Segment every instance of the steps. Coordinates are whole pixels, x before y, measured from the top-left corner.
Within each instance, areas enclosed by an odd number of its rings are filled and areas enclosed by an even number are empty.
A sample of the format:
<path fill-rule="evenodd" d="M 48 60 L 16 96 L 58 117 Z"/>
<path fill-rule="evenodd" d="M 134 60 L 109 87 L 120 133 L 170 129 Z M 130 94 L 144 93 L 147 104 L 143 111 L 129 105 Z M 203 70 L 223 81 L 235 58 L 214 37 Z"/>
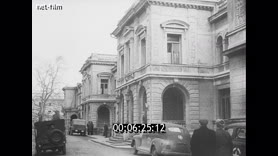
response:
<path fill-rule="evenodd" d="M 128 140 L 124 140 L 123 138 L 123 134 L 117 133 L 115 134 L 117 135 L 110 137 L 108 141 L 105 141 L 115 146 L 130 146 L 132 141 L 130 137 Z"/>

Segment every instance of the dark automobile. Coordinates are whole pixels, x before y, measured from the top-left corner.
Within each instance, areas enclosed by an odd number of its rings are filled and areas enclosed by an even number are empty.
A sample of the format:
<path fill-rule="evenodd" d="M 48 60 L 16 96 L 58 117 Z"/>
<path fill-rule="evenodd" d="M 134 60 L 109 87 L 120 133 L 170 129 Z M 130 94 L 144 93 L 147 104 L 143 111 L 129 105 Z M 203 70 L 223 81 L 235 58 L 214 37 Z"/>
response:
<path fill-rule="evenodd" d="M 65 127 L 65 123 L 64 119 L 57 119 L 59 120 L 46 121 L 36 122 L 35 125 L 35 131 L 36 151 L 36 155 L 39 156 L 42 152 L 46 152 L 47 150 L 58 151 L 63 153 L 61 154 L 66 154 L 66 144 Z"/>
<path fill-rule="evenodd" d="M 69 129 L 69 135 L 73 135 L 73 133 L 77 133 L 83 136 L 87 135 L 86 134 L 86 121 L 82 119 L 74 119 L 73 118 L 72 123 Z"/>
<path fill-rule="evenodd" d="M 187 129 L 179 125 L 175 124 L 165 123 L 166 129 L 166 133 L 142 133 L 138 135 L 133 136 L 133 137 L 131 145 L 134 149 L 134 154 L 137 154 L 138 151 L 151 154 L 152 156 L 163 155 L 174 155 L 191 156 L 190 143 L 190 135 Z"/>
<path fill-rule="evenodd" d="M 233 156 L 246 156 L 246 123 L 244 120 L 243 122 L 239 122 L 233 123 L 228 124 L 225 128 L 225 130 L 229 132 L 229 133 L 232 137 L 233 147 Z"/>

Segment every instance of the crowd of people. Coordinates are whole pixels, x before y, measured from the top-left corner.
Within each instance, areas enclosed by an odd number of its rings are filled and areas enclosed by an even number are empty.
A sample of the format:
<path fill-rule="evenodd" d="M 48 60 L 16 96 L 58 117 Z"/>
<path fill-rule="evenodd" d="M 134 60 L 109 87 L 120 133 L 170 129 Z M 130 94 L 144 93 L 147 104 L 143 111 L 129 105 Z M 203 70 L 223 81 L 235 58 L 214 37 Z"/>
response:
<path fill-rule="evenodd" d="M 200 128 L 195 130 L 194 131 L 190 142 L 191 146 L 192 156 L 232 156 L 233 145 L 231 136 L 228 132 L 224 130 L 224 126 L 225 124 L 224 120 L 218 119 L 216 120 L 216 124 L 217 128 L 216 131 L 212 130 L 207 127 L 208 121 L 209 120 L 199 120 L 200 126 Z"/>

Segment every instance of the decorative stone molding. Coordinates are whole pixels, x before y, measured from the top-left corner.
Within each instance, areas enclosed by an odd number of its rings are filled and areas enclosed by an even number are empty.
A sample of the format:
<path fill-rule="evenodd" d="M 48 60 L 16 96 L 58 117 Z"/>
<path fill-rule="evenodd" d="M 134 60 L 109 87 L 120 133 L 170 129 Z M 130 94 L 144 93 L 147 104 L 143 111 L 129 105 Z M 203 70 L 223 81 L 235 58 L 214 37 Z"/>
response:
<path fill-rule="evenodd" d="M 139 25 L 136 30 L 135 33 L 137 36 L 138 36 L 146 32 L 146 27 L 147 26 Z"/>
<path fill-rule="evenodd" d="M 127 82 L 132 79 L 134 79 L 135 75 L 134 77 L 134 73 L 132 73 L 128 75 L 125 77 L 126 82 Z"/>
<path fill-rule="evenodd" d="M 235 9 L 234 7 L 235 11 L 235 27 L 241 26 L 241 25 L 245 24 L 246 20 L 246 6 L 245 2 L 246 4 L 245 0 L 235 0 Z"/>
<path fill-rule="evenodd" d="M 103 73 L 99 73 L 98 72 L 97 77 L 112 77 L 114 75 L 112 73 L 106 72 L 101 72 Z"/>
<path fill-rule="evenodd" d="M 226 7 L 222 9 L 208 18 L 208 21 L 211 23 L 213 23 L 220 19 L 225 18 L 223 17 L 227 17 L 227 7 Z"/>
<path fill-rule="evenodd" d="M 214 7 L 213 5 L 195 4 L 185 3 L 171 2 L 163 1 L 153 0 L 149 0 L 149 4 L 154 5 L 164 6 L 168 7 L 183 8 L 191 9 L 204 10 L 211 11 L 215 8 Z"/>
<path fill-rule="evenodd" d="M 188 30 L 189 26 L 189 24 L 183 21 L 179 20 L 169 20 L 161 24 L 161 27 L 164 29 L 170 28 L 171 29 L 177 29 Z"/>
<path fill-rule="evenodd" d="M 130 33 L 134 31 L 134 28 L 130 26 L 126 26 L 124 29 L 123 34 L 123 36 L 126 36 Z"/>
<path fill-rule="evenodd" d="M 117 47 L 117 50 L 120 51 L 124 48 L 124 45 L 123 44 L 119 44 Z"/>

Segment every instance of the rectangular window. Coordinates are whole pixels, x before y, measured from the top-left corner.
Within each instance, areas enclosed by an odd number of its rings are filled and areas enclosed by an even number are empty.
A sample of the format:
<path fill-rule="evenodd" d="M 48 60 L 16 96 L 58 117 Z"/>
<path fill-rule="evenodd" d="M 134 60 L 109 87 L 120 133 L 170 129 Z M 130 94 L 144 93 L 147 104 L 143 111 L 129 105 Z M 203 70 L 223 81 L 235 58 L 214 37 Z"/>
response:
<path fill-rule="evenodd" d="M 121 77 L 125 76 L 124 75 L 124 55 L 121 55 Z"/>
<path fill-rule="evenodd" d="M 175 64 L 181 64 L 180 58 L 181 52 L 181 42 L 180 44 L 181 35 L 173 34 L 168 34 L 167 37 L 167 57 L 168 63 Z"/>
<path fill-rule="evenodd" d="M 108 94 L 108 79 L 101 79 L 101 94 Z"/>
<path fill-rule="evenodd" d="M 141 66 L 144 66 L 146 63 L 146 42 L 145 38 L 141 40 Z"/>
<path fill-rule="evenodd" d="M 130 71 L 131 59 L 130 50 L 130 46 L 128 42 L 126 45 L 127 50 L 126 48 L 127 52 L 127 60 L 128 58 L 127 63 L 127 67 L 126 65 L 127 69 L 127 73 L 128 72 Z"/>
<path fill-rule="evenodd" d="M 229 89 L 225 89 L 219 90 L 219 98 L 220 96 L 219 105 L 219 114 L 220 118 L 225 119 L 231 118 L 230 117 L 231 112 L 230 103 L 230 89 L 228 88 Z"/>

